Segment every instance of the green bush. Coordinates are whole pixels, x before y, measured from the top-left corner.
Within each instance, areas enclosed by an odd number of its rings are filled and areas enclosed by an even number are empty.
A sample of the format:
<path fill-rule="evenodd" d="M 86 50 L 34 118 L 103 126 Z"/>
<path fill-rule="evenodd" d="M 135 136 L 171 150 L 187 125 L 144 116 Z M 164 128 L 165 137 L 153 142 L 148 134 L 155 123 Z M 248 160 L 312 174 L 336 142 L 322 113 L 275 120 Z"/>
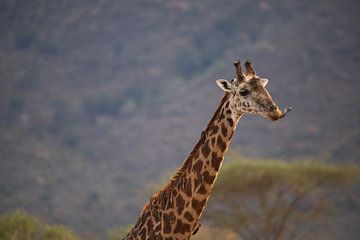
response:
<path fill-rule="evenodd" d="M 79 240 L 79 238 L 70 230 L 63 226 L 55 225 L 49 225 L 44 223 L 40 220 L 35 217 L 31 216 L 25 212 L 20 210 L 18 210 L 10 214 L 7 214 L 0 216 L 0 240 Z"/>
<path fill-rule="evenodd" d="M 109 230 L 107 239 L 110 240 L 118 240 L 124 238 L 131 229 L 132 227 L 132 225 L 126 225 L 124 226 L 116 227 L 110 230 Z"/>

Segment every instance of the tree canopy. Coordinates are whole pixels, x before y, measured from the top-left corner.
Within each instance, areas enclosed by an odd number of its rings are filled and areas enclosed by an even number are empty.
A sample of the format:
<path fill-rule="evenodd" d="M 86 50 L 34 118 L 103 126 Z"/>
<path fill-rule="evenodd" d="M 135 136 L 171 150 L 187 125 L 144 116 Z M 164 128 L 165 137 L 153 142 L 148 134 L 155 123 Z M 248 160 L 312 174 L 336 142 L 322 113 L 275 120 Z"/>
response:
<path fill-rule="evenodd" d="M 337 165 L 314 161 L 299 161 L 287 163 L 275 160 L 239 160 L 225 164 L 220 174 L 210 200 L 206 215 L 209 222 L 215 223 L 217 227 L 223 227 L 230 228 L 245 240 L 267 240 L 294 239 L 300 233 L 305 231 L 302 224 L 317 220 L 327 216 L 332 208 L 331 201 L 334 193 L 339 193 L 342 188 L 357 181 L 360 170 L 357 165 Z"/>

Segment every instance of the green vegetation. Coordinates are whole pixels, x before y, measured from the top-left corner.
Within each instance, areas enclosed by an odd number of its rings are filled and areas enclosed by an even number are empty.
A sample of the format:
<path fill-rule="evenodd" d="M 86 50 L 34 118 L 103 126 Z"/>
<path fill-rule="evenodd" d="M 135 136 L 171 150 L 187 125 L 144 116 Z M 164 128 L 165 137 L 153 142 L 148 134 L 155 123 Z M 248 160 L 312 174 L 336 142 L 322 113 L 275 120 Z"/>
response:
<path fill-rule="evenodd" d="M 212 226 L 202 225 L 198 233 L 191 238 L 191 240 L 217 240 L 221 239 L 232 240 L 240 240 L 239 236 L 232 230 L 228 228 L 218 227 Z"/>
<path fill-rule="evenodd" d="M 309 236 L 317 236 L 316 239 L 325 239 L 326 233 L 322 232 L 324 227 L 322 220 L 330 217 L 335 214 L 334 204 L 341 199 L 342 203 L 347 203 L 349 196 L 342 193 L 359 182 L 360 168 L 357 164 L 338 165 L 315 161 L 294 161 L 289 163 L 270 159 L 264 160 L 240 158 L 225 164 L 220 174 L 210 199 L 209 204 L 205 212 L 205 224 L 193 240 L 214 240 L 226 236 L 226 239 L 233 240 L 241 238 L 242 240 L 267 239 L 279 240 L 286 239 L 302 239 Z M 21 210 L 0 216 L 0 240 L 80 240 L 71 230 L 63 226 L 47 224 Z M 122 239 L 128 232 L 133 225 L 127 225 L 119 227 L 115 227 L 109 230 L 107 236 L 108 240 Z M 308 226 L 315 225 L 316 229 Z"/>
<path fill-rule="evenodd" d="M 340 165 L 330 164 L 314 161 L 297 161 L 289 163 L 273 160 L 260 160 L 249 159 L 234 161 L 225 165 L 221 172 L 213 192 L 207 212 L 207 220 L 219 227 L 229 228 L 238 234 L 244 240 L 265 239 L 279 240 L 284 239 L 296 239 L 301 234 L 300 240 L 307 234 L 309 224 L 318 224 L 323 219 L 331 215 L 335 196 L 340 195 L 343 188 L 354 186 L 355 182 L 359 182 L 360 169 L 359 165 Z"/>
<path fill-rule="evenodd" d="M 0 215 L 0 240 L 80 240 L 80 238 L 71 230 L 67 227 L 59 225 L 54 225 L 48 224 L 44 222 L 38 218 L 30 215 L 26 212 L 21 210 L 17 210 L 9 214 Z M 120 239 L 125 236 L 132 226 L 128 225 L 114 228 L 108 231 L 108 235 L 106 239 L 111 240 L 116 240 Z"/>
<path fill-rule="evenodd" d="M 116 227 L 110 230 L 109 230 L 107 239 L 110 240 L 118 240 L 124 238 L 126 235 L 131 229 L 133 225 L 126 225 L 124 226 Z"/>
<path fill-rule="evenodd" d="M 31 216 L 23 211 L 18 210 L 12 213 L 0 216 L 0 240 L 80 240 L 72 231 L 67 228 L 63 226 L 46 224 L 37 218 Z"/>

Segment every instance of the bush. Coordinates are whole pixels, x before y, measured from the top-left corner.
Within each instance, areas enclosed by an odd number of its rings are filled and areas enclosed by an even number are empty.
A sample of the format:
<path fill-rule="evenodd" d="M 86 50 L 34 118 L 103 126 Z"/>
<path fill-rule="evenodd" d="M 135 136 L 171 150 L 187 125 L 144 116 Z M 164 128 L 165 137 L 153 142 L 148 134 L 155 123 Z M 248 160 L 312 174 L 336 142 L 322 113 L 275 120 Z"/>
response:
<path fill-rule="evenodd" d="M 36 218 L 31 216 L 25 212 L 20 210 L 18 210 L 10 214 L 7 214 L 0 216 L 0 240 L 80 240 L 72 231 L 67 228 L 63 226 L 55 225 L 49 225 L 44 223 L 40 220 Z"/>
<path fill-rule="evenodd" d="M 132 225 L 126 225 L 124 226 L 116 227 L 112 229 L 108 232 L 108 236 L 107 239 L 112 240 L 118 240 L 124 238 L 131 229 L 132 227 Z"/>

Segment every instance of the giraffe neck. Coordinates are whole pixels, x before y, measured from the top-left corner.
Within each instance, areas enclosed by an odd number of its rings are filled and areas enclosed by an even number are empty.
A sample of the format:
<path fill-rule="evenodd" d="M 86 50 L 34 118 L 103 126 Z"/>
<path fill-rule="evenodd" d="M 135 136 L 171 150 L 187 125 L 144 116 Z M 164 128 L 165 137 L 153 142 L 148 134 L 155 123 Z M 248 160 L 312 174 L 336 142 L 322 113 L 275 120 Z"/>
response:
<path fill-rule="evenodd" d="M 236 128 L 238 122 L 242 115 L 234 112 L 231 99 L 229 94 L 225 94 L 216 112 L 206 128 L 202 133 L 200 140 L 184 163 L 180 170 L 180 174 L 185 181 L 182 187 L 179 183 L 177 188 L 179 193 L 176 199 L 176 207 L 178 216 L 183 216 L 184 222 L 188 221 L 188 222 L 193 224 L 198 222 L 204 210 L 212 189 L 222 165 L 224 158 L 232 139 L 233 134 Z"/>
<path fill-rule="evenodd" d="M 159 192 L 153 195 L 149 202 L 145 205 L 137 223 L 125 239 L 136 239 L 137 236 L 143 239 L 155 239 L 156 236 L 160 236 L 166 239 L 189 239 L 199 226 L 199 220 L 203 212 L 211 191 L 220 169 L 226 152 L 230 143 L 237 124 L 242 114 L 236 114 L 232 111 L 233 105 L 230 95 L 227 92 L 222 99 L 220 104 L 206 128 L 202 133 L 200 139 L 176 174 L 166 186 Z"/>

